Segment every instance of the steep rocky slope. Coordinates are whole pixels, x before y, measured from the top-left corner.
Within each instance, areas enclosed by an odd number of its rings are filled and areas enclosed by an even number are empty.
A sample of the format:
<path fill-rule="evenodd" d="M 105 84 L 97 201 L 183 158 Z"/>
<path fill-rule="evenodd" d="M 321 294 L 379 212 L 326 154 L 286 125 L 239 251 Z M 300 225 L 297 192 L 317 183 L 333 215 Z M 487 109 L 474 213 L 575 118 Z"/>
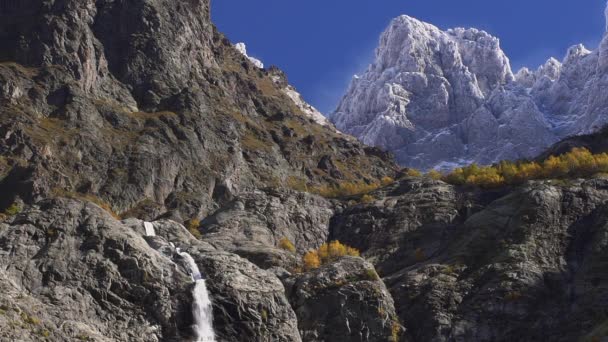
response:
<path fill-rule="evenodd" d="M 436 27 L 407 16 L 402 16 L 393 20 L 381 37 L 374 61 L 362 75 L 355 77 L 337 109 L 332 115 L 332 120 L 341 131 L 352 134 L 368 144 L 393 151 L 402 165 L 423 168 L 448 168 L 473 162 L 488 164 L 502 160 L 534 157 L 550 145 L 567 136 L 593 132 L 606 124 L 608 99 L 605 95 L 608 73 L 606 67 L 606 51 L 608 39 L 604 38 L 598 49 L 591 52 L 581 45 L 571 47 L 561 62 L 553 58 L 534 72 L 525 68 L 513 75 L 507 56 L 501 49 L 497 38 L 477 29 L 453 29 L 442 31 Z"/>
<path fill-rule="evenodd" d="M 5 195 L 2 205 L 7 205 L 17 196 L 28 202 L 59 193 L 92 195 L 109 204 L 115 212 L 137 211 L 138 206 L 156 207 L 155 214 L 167 213 L 180 220 L 203 216 L 232 194 L 250 187 L 327 184 L 342 181 L 369 181 L 394 173 L 394 166 L 386 153 L 364 146 L 330 128 L 315 124 L 284 91 L 285 85 L 277 83 L 277 72 L 259 69 L 233 47 L 211 24 L 208 1 L 84 1 L 60 0 L 19 2 L 2 12 L 0 23 L 0 154 L 0 174 L 8 174 L 0 189 Z M 339 170 L 329 177 L 329 164 Z"/>

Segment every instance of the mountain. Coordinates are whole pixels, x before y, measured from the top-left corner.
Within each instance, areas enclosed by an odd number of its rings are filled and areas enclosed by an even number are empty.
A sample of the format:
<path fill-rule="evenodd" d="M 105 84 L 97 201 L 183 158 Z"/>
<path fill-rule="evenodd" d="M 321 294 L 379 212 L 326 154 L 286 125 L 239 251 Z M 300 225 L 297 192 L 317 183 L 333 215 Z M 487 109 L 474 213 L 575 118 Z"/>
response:
<path fill-rule="evenodd" d="M 471 163 L 489 164 L 502 160 L 534 157 L 552 144 L 568 136 L 593 132 L 608 122 L 608 100 L 605 90 L 608 83 L 607 60 L 608 38 L 605 37 L 597 50 L 591 52 L 581 45 L 571 47 L 562 61 L 551 58 L 536 71 L 523 69 L 514 74 L 511 69 L 509 59 L 501 49 L 498 39 L 481 30 L 459 28 L 442 31 L 436 27 L 407 16 L 402 16 L 393 20 L 381 37 L 374 61 L 362 76 L 355 76 L 331 119 L 339 130 L 354 135 L 366 144 L 383 148 L 394 153 L 400 164 L 425 169 L 435 168 L 446 169 Z"/>
<path fill-rule="evenodd" d="M 607 336 L 608 268 L 608 182 L 602 174 L 584 179 L 538 180 L 490 189 L 449 184 L 397 168 L 390 154 L 362 144 L 319 119 L 277 68 L 262 69 L 212 26 L 208 0 L 32 0 L 0 2 L 0 290 L 0 341 L 277 341 L 281 342 L 492 341 L 600 341 Z M 549 151 L 557 153 L 567 146 L 586 146 L 603 152 L 605 133 L 564 141 Z M 486 84 L 500 82 L 488 76 Z"/>

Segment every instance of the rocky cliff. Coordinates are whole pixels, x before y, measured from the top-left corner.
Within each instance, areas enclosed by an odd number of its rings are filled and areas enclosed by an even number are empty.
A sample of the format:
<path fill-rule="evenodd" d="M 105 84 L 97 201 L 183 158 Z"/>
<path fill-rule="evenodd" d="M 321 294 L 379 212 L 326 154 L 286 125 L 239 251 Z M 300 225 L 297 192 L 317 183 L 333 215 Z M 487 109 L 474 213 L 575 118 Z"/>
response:
<path fill-rule="evenodd" d="M 42 341 L 197 341 L 199 275 L 206 277 L 215 341 L 240 341 L 478 341 L 597 340 L 607 336 L 606 235 L 607 180 L 533 181 L 519 187 L 483 191 L 427 179 L 405 177 L 393 183 L 397 168 L 387 153 L 361 144 L 311 116 L 277 68 L 260 69 L 212 27 L 207 0 L 135 0 L 125 1 L 22 1 L 0 1 L 0 283 L 0 340 Z M 334 239 L 359 249 L 363 255 L 335 258 L 316 268 L 302 268 L 302 255 Z M 354 184 L 372 192 L 324 198 L 309 191 L 338 184 Z M 488 76 L 484 81 L 487 87 L 503 81 Z M 603 137 L 589 138 L 594 144 Z"/>
<path fill-rule="evenodd" d="M 0 121 L 1 154 L 0 173 L 8 175 L 0 188 L 6 195 L 3 206 L 18 196 L 27 203 L 57 193 L 94 196 L 107 203 L 118 213 L 137 210 L 140 206 L 156 208 L 150 216 L 166 213 L 180 220 L 204 216 L 241 189 L 274 186 L 302 187 L 351 180 L 371 182 L 380 177 L 394 174 L 395 169 L 388 155 L 363 145 L 327 126 L 317 125 L 286 92 L 288 84 L 279 81 L 279 71 L 258 69 L 211 25 L 208 1 L 19 1 L 2 13 L 0 24 Z"/>
<path fill-rule="evenodd" d="M 0 252 L 3 256 L 0 282 L 4 295 L 0 300 L 0 339 L 38 340 L 143 341 L 194 341 L 192 279 L 179 250 L 189 253 L 209 280 L 207 285 L 213 301 L 214 325 L 218 341 L 300 341 L 302 337 L 292 303 L 305 294 L 296 288 L 292 299 L 279 277 L 282 267 L 292 268 L 299 257 L 276 247 L 281 237 L 292 239 L 301 251 L 325 243 L 333 205 L 326 199 L 290 190 L 350 182 L 376 183 L 380 178 L 394 175 L 397 169 L 390 155 L 337 132 L 327 121 L 321 121 L 277 68 L 262 69 L 219 33 L 211 23 L 208 0 L 168 1 L 93 1 L 59 0 L 51 1 L 0 1 L 0 214 Z M 372 266 L 359 259 L 354 265 L 334 266 L 347 281 L 342 282 L 359 301 L 353 313 L 366 309 L 368 299 L 384 310 L 390 322 L 376 314 L 366 318 L 357 326 L 381 341 L 391 334 L 395 316 L 392 299 L 379 279 L 358 284 L 357 274 Z M 307 328 L 307 336 L 336 336 L 329 327 L 315 332 L 314 324 Z M 142 219 L 153 220 L 157 235 L 145 237 Z M 339 311 L 340 287 L 329 283 L 331 290 L 324 298 L 334 298 Z M 313 311 L 315 296 L 299 306 L 300 316 Z M 201 226 L 206 228 L 206 243 L 189 234 L 199 235 L 197 221 L 208 216 Z M 353 314 L 346 314 L 335 322 L 354 321 Z M 299 275 L 289 275 L 290 282 L 300 284 Z M 307 275 L 308 282 L 325 276 Z M 180 223 L 190 221 L 190 232 Z"/>
<path fill-rule="evenodd" d="M 362 75 L 355 77 L 331 119 L 341 131 L 352 134 L 367 144 L 393 151 L 402 165 L 427 169 L 434 168 L 445 169 L 474 162 L 488 164 L 502 160 L 534 157 L 550 145 L 567 136 L 593 132 L 606 124 L 607 99 L 605 92 L 607 75 L 605 57 L 608 39 L 604 39 L 597 50 L 591 52 L 581 45 L 571 47 L 561 62 L 553 58 L 534 72 L 525 68 L 513 75 L 508 58 L 501 49 L 497 38 L 477 29 L 454 29 L 442 31 L 436 27 L 407 16 L 402 16 L 393 20 L 381 37 L 374 61 Z"/>

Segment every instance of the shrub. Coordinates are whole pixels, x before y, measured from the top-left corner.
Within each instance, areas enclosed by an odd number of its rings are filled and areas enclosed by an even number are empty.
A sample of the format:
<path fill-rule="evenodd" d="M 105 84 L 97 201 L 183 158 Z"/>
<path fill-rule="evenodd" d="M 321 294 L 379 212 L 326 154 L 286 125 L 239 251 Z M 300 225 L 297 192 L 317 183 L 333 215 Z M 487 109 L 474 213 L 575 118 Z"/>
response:
<path fill-rule="evenodd" d="M 192 218 L 185 223 L 185 225 L 188 230 L 195 238 L 200 239 L 202 238 L 202 235 L 199 229 L 200 225 L 200 220 L 196 219 L 197 218 Z"/>
<path fill-rule="evenodd" d="M 405 172 L 405 175 L 409 177 L 421 177 L 422 175 L 422 173 L 421 172 L 417 170 L 412 168 L 408 168 Z"/>
<path fill-rule="evenodd" d="M 23 312 L 22 311 L 20 315 L 23 321 L 24 322 L 31 325 L 38 325 L 41 323 L 40 319 L 35 316 L 28 315 L 27 313 Z"/>
<path fill-rule="evenodd" d="M 466 179 L 463 168 L 456 168 L 451 172 L 444 177 L 444 181 L 454 185 L 461 185 L 465 183 Z"/>
<path fill-rule="evenodd" d="M 375 201 L 376 199 L 372 196 L 368 194 L 366 194 L 362 196 L 360 200 L 360 203 L 370 203 Z"/>
<path fill-rule="evenodd" d="M 12 204 L 6 209 L 5 208 L 4 214 L 8 216 L 14 216 L 20 213 L 22 209 L 20 205 L 16 202 Z"/>
<path fill-rule="evenodd" d="M 395 180 L 391 177 L 386 176 L 381 179 L 381 184 L 384 186 L 390 185 L 390 184 L 394 183 Z"/>
<path fill-rule="evenodd" d="M 343 244 L 336 240 L 321 245 L 317 250 L 307 252 L 303 257 L 304 269 L 308 270 L 320 267 L 320 265 L 332 262 L 344 256 L 360 256 L 360 252 L 356 249 Z"/>
<path fill-rule="evenodd" d="M 608 153 L 594 154 L 584 148 L 574 148 L 569 152 L 559 156 L 550 156 L 541 163 L 533 162 L 515 162 L 503 161 L 494 166 L 480 167 L 475 164 L 462 168 L 457 168 L 441 178 L 450 184 L 459 185 L 464 184 L 486 188 L 490 188 L 508 185 L 520 184 L 526 181 L 536 179 L 559 179 L 579 177 L 588 177 L 608 171 Z"/>
<path fill-rule="evenodd" d="M 310 188 L 310 192 L 324 197 L 331 198 L 349 196 L 357 195 L 361 194 L 368 193 L 379 188 L 381 183 L 349 182 L 342 182 L 336 185 L 326 185 Z"/>
<path fill-rule="evenodd" d="M 301 178 L 291 176 L 287 178 L 287 187 L 294 190 L 302 192 L 306 192 L 308 191 L 308 187 L 305 180 Z"/>
<path fill-rule="evenodd" d="M 350 256 L 359 257 L 360 257 L 360 251 L 357 249 L 352 247 L 346 246 L 346 255 Z"/>
<path fill-rule="evenodd" d="M 466 179 L 466 184 L 475 185 L 487 188 L 491 188 L 500 186 L 504 184 L 505 178 L 499 174 L 498 170 L 494 168 L 484 168 L 475 170 L 475 173 L 471 173 Z"/>
<path fill-rule="evenodd" d="M 402 331 L 400 323 L 395 319 L 392 324 L 391 327 L 391 337 L 390 341 L 393 342 L 398 342 L 399 340 L 400 335 Z"/>
<path fill-rule="evenodd" d="M 268 311 L 266 309 L 262 309 L 261 312 L 261 317 L 264 322 L 266 322 L 268 319 Z"/>
<path fill-rule="evenodd" d="M 303 257 L 303 259 L 304 269 L 308 271 L 320 267 L 321 263 L 318 253 L 315 251 L 308 251 Z"/>
<path fill-rule="evenodd" d="M 288 238 L 284 237 L 279 241 L 279 248 L 288 251 L 292 253 L 294 253 L 296 252 L 296 248 L 295 246 Z"/>
<path fill-rule="evenodd" d="M 374 281 L 378 281 L 380 278 L 376 271 L 373 269 L 366 269 L 364 273 L 363 278 L 365 280 Z"/>
<path fill-rule="evenodd" d="M 441 173 L 436 170 L 431 170 L 426 174 L 426 178 L 427 177 L 434 180 L 438 180 L 442 179 L 443 175 Z"/>

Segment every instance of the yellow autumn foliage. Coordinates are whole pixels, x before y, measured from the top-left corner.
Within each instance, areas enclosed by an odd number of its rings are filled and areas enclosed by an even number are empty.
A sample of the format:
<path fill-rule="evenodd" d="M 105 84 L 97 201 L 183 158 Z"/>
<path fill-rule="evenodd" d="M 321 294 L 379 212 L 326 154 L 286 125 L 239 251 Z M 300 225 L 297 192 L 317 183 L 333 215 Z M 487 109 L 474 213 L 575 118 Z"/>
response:
<path fill-rule="evenodd" d="M 296 248 L 295 246 L 288 238 L 284 237 L 282 238 L 281 238 L 278 245 L 281 249 L 294 253 L 296 252 Z"/>
<path fill-rule="evenodd" d="M 584 177 L 589 177 L 595 174 L 608 172 L 608 153 L 594 154 L 584 148 L 574 148 L 569 152 L 559 156 L 551 156 L 541 163 L 535 162 L 515 162 L 503 161 L 496 165 L 484 167 L 473 164 L 469 166 L 455 169 L 441 178 L 450 184 L 479 186 L 485 188 L 491 188 L 503 186 L 520 184 L 528 180 L 541 179 L 554 179 Z"/>
<path fill-rule="evenodd" d="M 316 251 L 308 251 L 303 257 L 304 270 L 311 270 L 320 267 L 321 263 L 320 259 Z"/>
<path fill-rule="evenodd" d="M 343 244 L 336 240 L 321 245 L 317 250 L 312 250 L 306 253 L 303 257 L 304 268 L 307 270 L 318 268 L 320 265 L 332 262 L 344 256 L 360 256 L 359 250 Z"/>

